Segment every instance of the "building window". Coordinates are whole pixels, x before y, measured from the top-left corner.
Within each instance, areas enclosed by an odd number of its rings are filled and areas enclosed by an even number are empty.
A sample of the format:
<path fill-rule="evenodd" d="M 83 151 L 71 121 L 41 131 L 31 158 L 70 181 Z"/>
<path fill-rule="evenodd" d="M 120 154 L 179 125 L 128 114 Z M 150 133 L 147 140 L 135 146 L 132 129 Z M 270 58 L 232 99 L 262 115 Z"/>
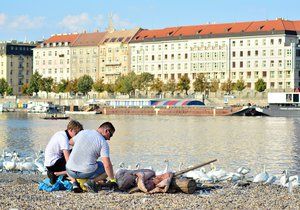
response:
<path fill-rule="evenodd" d="M 263 70 L 262 75 L 264 78 L 267 77 L 267 73 L 268 72 L 264 71 Z"/>
<path fill-rule="evenodd" d="M 236 56 L 236 52 L 234 50 L 232 53 L 233 58 L 234 57 Z"/>
<path fill-rule="evenodd" d="M 232 62 L 232 68 L 235 68 L 236 67 L 236 63 L 234 62 Z"/>
<path fill-rule="evenodd" d="M 247 55 L 250 56 L 251 56 L 251 51 L 247 51 Z"/>
<path fill-rule="evenodd" d="M 243 68 L 243 62 L 241 60 L 240 64 L 240 68 Z"/>
<path fill-rule="evenodd" d="M 258 56 L 258 50 L 255 50 L 255 56 Z"/>
<path fill-rule="evenodd" d="M 240 57 L 243 57 L 243 51 L 240 51 Z"/>

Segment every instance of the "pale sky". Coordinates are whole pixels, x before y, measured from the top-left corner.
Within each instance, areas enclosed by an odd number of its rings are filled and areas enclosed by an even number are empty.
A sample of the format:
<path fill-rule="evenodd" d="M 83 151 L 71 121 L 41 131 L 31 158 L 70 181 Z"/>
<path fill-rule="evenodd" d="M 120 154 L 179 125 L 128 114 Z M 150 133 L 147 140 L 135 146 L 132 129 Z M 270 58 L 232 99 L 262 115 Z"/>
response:
<path fill-rule="evenodd" d="M 0 41 L 16 40 L 21 41 L 27 40 L 32 41 L 48 38 L 53 34 L 62 33 L 81 32 L 84 30 L 91 32 L 97 29 L 102 31 L 107 27 L 109 14 L 113 14 L 112 15 L 116 29 L 130 29 L 134 27 L 141 27 L 147 29 L 156 29 L 175 26 L 194 25 L 209 23 L 219 23 L 274 19 L 280 17 L 291 20 L 300 20 L 299 1 L 295 0 L 138 0 L 49 0 L 0 0 Z"/>

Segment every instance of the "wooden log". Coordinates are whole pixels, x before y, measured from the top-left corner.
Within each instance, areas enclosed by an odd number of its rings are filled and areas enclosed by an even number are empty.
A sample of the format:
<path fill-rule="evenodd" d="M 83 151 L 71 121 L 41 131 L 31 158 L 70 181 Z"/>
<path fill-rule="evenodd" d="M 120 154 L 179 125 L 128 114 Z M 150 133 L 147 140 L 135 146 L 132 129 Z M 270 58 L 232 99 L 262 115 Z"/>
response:
<path fill-rule="evenodd" d="M 216 159 L 200 164 L 194 166 L 177 172 L 175 172 L 174 176 L 177 177 L 175 176 L 179 176 L 183 174 L 196 169 L 204 166 L 214 162 L 218 160 Z"/>
<path fill-rule="evenodd" d="M 170 185 L 169 192 L 183 192 L 189 194 L 191 194 L 195 192 L 197 186 L 195 180 L 187 178 L 173 178 Z"/>

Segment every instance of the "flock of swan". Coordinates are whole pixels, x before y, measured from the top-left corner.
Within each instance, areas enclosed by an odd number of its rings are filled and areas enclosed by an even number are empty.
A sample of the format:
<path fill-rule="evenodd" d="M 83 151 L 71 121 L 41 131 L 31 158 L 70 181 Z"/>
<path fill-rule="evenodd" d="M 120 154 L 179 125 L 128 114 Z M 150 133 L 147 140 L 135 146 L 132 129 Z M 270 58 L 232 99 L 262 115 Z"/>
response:
<path fill-rule="evenodd" d="M 35 158 L 30 156 L 26 157 L 20 157 L 18 153 L 14 151 L 12 152 L 7 152 L 4 149 L 0 158 L 0 172 L 5 171 L 16 171 L 25 172 L 23 171 L 32 172 L 36 172 L 44 175 L 48 174 L 46 168 L 43 163 L 44 159 L 44 155 L 43 151 L 41 151 L 35 154 Z"/>
<path fill-rule="evenodd" d="M 276 176 L 271 174 L 266 171 L 265 166 L 262 172 L 252 177 L 250 168 L 244 166 L 239 168 L 234 172 L 228 172 L 221 168 L 217 168 L 211 163 L 210 170 L 206 171 L 206 168 L 203 167 L 199 169 L 187 172 L 182 176 L 192 178 L 198 183 L 207 183 L 228 182 L 238 183 L 243 181 L 266 184 L 275 184 L 283 186 L 288 188 L 289 192 L 292 192 L 293 188 L 300 186 L 299 177 L 298 175 L 292 175 L 286 170 L 284 170 L 281 176 Z M 8 152 L 4 150 L 3 151 L 0 157 L 0 172 L 5 171 L 16 171 L 25 172 L 23 171 L 39 173 L 46 175 L 47 173 L 46 167 L 43 164 L 44 157 L 44 153 L 45 152 L 41 151 L 35 154 L 35 158 L 31 157 L 20 157 L 17 152 Z M 169 167 L 169 161 L 165 160 L 166 165 L 164 169 L 155 171 L 156 175 L 158 175 L 169 172 L 172 172 Z M 129 166 L 125 168 L 125 164 L 123 162 L 119 164 L 119 169 L 123 169 L 134 170 L 140 169 L 140 165 L 139 163 L 133 168 Z M 142 167 L 145 169 L 149 169 L 154 170 L 151 166 L 149 167 Z M 180 171 L 183 164 L 181 163 L 178 169 Z"/>

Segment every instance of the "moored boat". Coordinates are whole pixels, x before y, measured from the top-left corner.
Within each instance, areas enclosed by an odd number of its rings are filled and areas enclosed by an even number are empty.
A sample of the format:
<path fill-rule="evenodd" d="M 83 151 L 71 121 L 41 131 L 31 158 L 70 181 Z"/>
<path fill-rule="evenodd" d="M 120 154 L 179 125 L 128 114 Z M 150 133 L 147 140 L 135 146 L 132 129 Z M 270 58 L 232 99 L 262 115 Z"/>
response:
<path fill-rule="evenodd" d="M 292 93 L 268 93 L 268 106 L 263 108 L 262 107 L 262 112 L 267 115 L 269 116 L 276 117 L 300 117 L 300 100 L 299 102 L 300 97 L 300 93 L 298 92 L 294 92 Z"/>

